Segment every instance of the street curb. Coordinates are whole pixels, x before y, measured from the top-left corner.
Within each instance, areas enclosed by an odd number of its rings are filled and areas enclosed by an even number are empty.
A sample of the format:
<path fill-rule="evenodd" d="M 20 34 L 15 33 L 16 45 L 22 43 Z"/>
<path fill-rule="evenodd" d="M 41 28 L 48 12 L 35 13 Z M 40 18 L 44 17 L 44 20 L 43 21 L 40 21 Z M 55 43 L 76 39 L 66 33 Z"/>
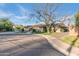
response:
<path fill-rule="evenodd" d="M 70 53 L 70 55 L 69 55 L 69 52 L 66 50 L 58 46 L 57 44 L 52 43 L 52 41 L 50 40 L 51 36 L 48 35 L 41 35 L 42 36 L 46 38 L 53 48 L 54 47 L 57 50 L 63 54 L 67 56 L 78 56 L 78 54 L 75 54 L 75 53 Z M 52 37 L 52 39 L 57 39 L 55 37 Z M 40 35 L 40 34 L 39 34 Z M 62 43 L 63 43 L 63 42 Z"/>
<path fill-rule="evenodd" d="M 63 48 L 60 48 L 55 44 L 52 43 L 48 37 L 49 36 L 41 35 L 46 38 L 51 45 L 53 47 L 60 52 L 67 56 L 68 54 L 69 53 L 63 50 L 61 49 Z M 55 39 L 54 37 L 53 39 Z"/>

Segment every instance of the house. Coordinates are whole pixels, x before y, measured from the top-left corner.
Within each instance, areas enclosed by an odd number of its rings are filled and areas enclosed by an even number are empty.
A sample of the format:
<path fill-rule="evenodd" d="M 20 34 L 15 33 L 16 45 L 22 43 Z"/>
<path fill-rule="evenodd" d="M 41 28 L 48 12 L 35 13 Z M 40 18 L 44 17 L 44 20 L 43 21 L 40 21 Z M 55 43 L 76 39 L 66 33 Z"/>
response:
<path fill-rule="evenodd" d="M 61 23 L 57 23 L 55 26 L 56 32 L 60 33 L 61 32 L 68 32 L 69 31 L 67 26 L 64 25 L 66 24 Z M 54 29 L 52 26 L 52 31 Z"/>
<path fill-rule="evenodd" d="M 43 32 L 44 30 L 45 25 L 41 24 L 36 24 L 34 25 L 30 25 L 24 26 L 24 30 L 27 31 L 32 31 L 39 32 Z"/>
<path fill-rule="evenodd" d="M 76 27 L 74 25 L 70 25 L 69 28 L 69 35 L 77 35 Z"/>
<path fill-rule="evenodd" d="M 55 28 L 56 32 L 68 32 L 68 27 L 63 24 L 56 23 L 58 24 L 55 25 Z M 35 24 L 37 25 L 33 25 L 29 26 L 33 29 L 34 29 L 38 32 L 44 32 L 45 28 L 46 30 L 46 25 L 44 24 Z M 52 31 L 53 33 L 53 29 L 54 29 L 52 25 Z"/>

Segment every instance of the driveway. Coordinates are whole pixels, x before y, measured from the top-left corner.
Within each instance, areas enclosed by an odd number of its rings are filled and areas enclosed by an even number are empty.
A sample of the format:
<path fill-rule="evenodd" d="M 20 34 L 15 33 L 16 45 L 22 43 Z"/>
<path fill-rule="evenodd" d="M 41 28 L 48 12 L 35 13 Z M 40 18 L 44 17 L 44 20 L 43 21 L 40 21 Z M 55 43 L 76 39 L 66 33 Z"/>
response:
<path fill-rule="evenodd" d="M 65 56 L 63 54 L 56 50 L 48 43 L 47 39 L 45 39 L 45 38 L 38 35 L 4 35 L 0 36 L 0 55 L 3 56 Z"/>

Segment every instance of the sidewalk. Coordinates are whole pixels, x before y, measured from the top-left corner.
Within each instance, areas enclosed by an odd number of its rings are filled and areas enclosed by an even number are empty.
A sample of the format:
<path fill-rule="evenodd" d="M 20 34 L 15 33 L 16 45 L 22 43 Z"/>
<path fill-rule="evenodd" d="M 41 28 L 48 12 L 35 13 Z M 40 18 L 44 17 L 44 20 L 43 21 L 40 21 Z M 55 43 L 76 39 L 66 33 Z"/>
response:
<path fill-rule="evenodd" d="M 79 54 L 78 50 L 79 52 L 79 48 L 73 47 L 72 48 L 70 54 L 69 54 L 68 50 L 70 46 L 70 45 L 65 43 L 58 39 L 57 39 L 54 37 L 47 35 L 41 35 L 46 38 L 51 45 L 56 49 L 67 56 L 78 56 Z"/>

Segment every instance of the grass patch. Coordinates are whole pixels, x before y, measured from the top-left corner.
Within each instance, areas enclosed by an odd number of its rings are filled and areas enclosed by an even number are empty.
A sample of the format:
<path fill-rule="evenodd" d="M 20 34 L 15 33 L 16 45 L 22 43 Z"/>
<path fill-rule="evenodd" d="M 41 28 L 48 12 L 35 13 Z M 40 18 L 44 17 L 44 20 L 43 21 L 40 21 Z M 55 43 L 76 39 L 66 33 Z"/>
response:
<path fill-rule="evenodd" d="M 60 33 L 53 32 L 49 33 L 45 32 L 42 32 L 38 33 L 35 34 L 39 34 L 48 35 L 55 36 L 56 36 Z"/>
<path fill-rule="evenodd" d="M 62 36 L 61 40 L 66 43 L 68 44 L 72 44 L 73 42 L 76 38 L 76 36 L 72 35 L 74 36 L 70 35 L 67 35 L 63 37 Z M 74 46 L 79 48 L 79 37 L 78 39 L 75 43 Z"/>

